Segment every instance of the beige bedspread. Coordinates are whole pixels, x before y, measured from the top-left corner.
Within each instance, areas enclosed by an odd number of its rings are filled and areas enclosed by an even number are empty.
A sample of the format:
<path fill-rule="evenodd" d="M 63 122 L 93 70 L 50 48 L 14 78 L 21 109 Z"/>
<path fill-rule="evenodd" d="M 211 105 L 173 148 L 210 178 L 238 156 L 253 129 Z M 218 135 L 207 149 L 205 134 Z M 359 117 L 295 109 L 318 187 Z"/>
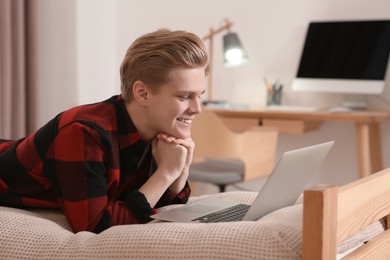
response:
<path fill-rule="evenodd" d="M 157 221 L 148 224 L 138 225 L 128 225 L 112 227 L 98 235 L 88 232 L 72 233 L 62 213 L 58 211 L 48 210 L 38 210 L 30 211 L 5 207 L 0 207 L 0 259 L 166 259 L 293 259 L 299 259 L 302 251 L 302 204 L 298 204 L 276 211 L 255 222 L 243 222 L 203 224 L 168 223 Z M 383 231 L 383 227 L 378 221 L 363 233 L 358 235 L 339 245 L 339 251 L 344 251 L 351 248 Z M 256 196 L 255 192 L 229 192 L 193 198 L 189 201 L 195 201 L 210 196 L 229 199 L 247 203 L 251 203 Z M 167 206 L 163 210 L 176 206 Z"/>

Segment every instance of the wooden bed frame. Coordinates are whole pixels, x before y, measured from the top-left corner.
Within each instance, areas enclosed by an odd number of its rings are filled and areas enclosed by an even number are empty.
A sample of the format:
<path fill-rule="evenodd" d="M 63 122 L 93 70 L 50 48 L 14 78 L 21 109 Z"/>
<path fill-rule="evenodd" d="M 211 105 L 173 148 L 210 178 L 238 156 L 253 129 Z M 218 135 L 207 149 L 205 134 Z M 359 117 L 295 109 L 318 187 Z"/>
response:
<path fill-rule="evenodd" d="M 387 259 L 390 255 L 390 168 L 389 168 L 338 188 L 335 186 L 319 186 L 304 191 L 303 234 L 303 259 L 327 259 L 336 259 L 336 245 L 343 240 L 365 227 L 383 218 L 387 218 L 387 227 L 385 231 L 356 250 L 343 259 Z"/>

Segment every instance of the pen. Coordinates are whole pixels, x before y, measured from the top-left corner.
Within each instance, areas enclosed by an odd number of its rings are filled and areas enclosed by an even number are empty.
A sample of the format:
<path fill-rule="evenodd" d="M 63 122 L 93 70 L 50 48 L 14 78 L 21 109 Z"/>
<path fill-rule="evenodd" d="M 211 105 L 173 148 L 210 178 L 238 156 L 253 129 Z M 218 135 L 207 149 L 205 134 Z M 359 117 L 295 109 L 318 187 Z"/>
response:
<path fill-rule="evenodd" d="M 267 89 L 267 92 L 271 94 L 273 93 L 273 88 L 272 84 L 269 83 L 266 77 L 264 77 L 263 80 L 265 85 Z"/>

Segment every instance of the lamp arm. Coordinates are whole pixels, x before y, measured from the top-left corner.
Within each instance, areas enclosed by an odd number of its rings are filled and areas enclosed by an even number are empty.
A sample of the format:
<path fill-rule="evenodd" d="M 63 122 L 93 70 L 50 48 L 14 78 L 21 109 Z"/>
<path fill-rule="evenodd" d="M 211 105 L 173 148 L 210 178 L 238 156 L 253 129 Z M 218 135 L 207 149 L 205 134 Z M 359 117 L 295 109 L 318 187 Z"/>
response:
<path fill-rule="evenodd" d="M 214 40 L 214 36 L 223 31 L 226 29 L 229 33 L 233 24 L 229 19 L 225 19 L 225 24 L 216 30 L 212 28 L 210 28 L 210 30 L 209 34 L 203 37 L 203 41 L 208 40 L 209 40 L 209 62 L 208 83 L 208 91 L 207 93 L 208 101 L 212 101 L 212 94 L 213 66 L 213 56 Z"/>
<path fill-rule="evenodd" d="M 210 28 L 209 41 L 209 60 L 208 83 L 208 88 L 207 95 L 208 101 L 212 101 L 212 90 L 213 72 L 213 56 L 214 42 L 214 38 L 215 32 L 214 34 L 213 28 Z"/>
<path fill-rule="evenodd" d="M 221 31 L 227 30 L 229 33 L 231 30 L 232 25 L 233 27 L 233 21 L 232 23 L 229 19 L 225 19 L 225 24 L 219 28 L 215 30 L 212 28 L 210 28 L 210 33 L 207 35 L 203 37 L 203 39 L 204 41 L 212 38 L 217 34 L 223 32 Z"/>

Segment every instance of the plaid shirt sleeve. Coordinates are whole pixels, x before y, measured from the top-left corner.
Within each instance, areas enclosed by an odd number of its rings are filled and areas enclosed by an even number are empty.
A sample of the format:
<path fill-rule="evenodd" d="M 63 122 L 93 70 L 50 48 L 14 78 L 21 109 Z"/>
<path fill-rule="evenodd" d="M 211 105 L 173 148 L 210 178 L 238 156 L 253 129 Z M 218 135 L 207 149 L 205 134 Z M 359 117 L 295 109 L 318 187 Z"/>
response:
<path fill-rule="evenodd" d="M 106 147 L 103 143 L 101 136 L 91 127 L 78 123 L 72 123 L 62 128 L 56 137 L 46 155 L 44 172 L 51 182 L 53 186 L 53 190 L 62 209 L 65 214 L 68 221 L 75 232 L 82 231 L 92 231 L 98 233 L 113 225 L 140 223 L 149 222 L 149 216 L 154 213 L 143 194 L 135 190 L 126 195 L 122 200 L 107 197 L 107 190 L 114 188 L 118 184 L 109 180 L 119 175 L 119 169 L 108 169 L 105 163 L 108 152 Z"/>
<path fill-rule="evenodd" d="M 168 190 L 167 190 L 157 203 L 156 208 L 157 208 L 168 205 L 175 204 L 184 204 L 188 201 L 191 191 L 190 187 L 187 181 L 186 184 L 182 191 L 180 193 L 176 194 Z"/>

